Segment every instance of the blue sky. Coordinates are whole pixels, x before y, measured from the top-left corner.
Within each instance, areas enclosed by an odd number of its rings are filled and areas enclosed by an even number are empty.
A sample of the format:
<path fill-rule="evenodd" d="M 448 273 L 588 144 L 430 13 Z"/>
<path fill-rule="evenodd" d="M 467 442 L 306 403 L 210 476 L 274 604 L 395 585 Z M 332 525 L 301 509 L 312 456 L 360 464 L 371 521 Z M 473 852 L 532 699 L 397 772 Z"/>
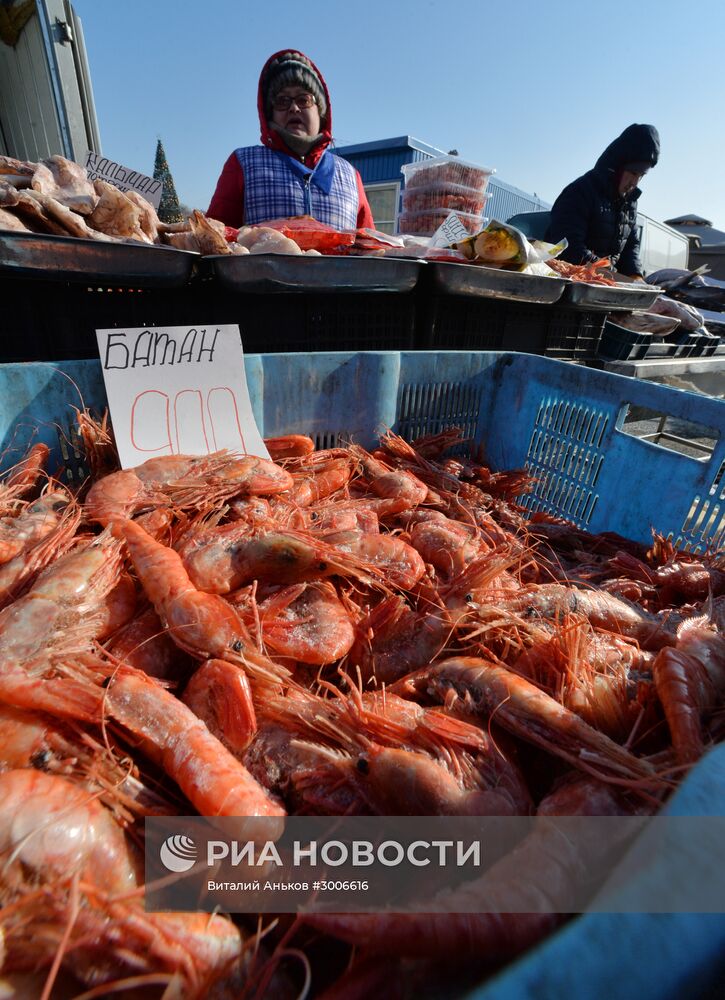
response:
<path fill-rule="evenodd" d="M 206 209 L 224 160 L 234 148 L 259 141 L 256 90 L 261 65 L 272 52 L 292 46 L 311 56 L 326 77 L 332 97 L 334 135 L 338 146 L 409 134 L 445 150 L 456 148 L 464 159 L 495 168 L 501 178 L 551 202 L 565 184 L 591 167 L 605 146 L 631 122 L 653 123 L 659 128 L 662 146 L 660 164 L 644 180 L 640 209 L 659 220 L 694 211 L 725 229 L 725 4 L 720 0 L 686 3 L 675 0 L 580 2 L 576 0 L 513 0 L 494 4 L 481 0 L 214 0 L 71 0 L 83 24 L 104 156 L 151 174 L 157 138 L 162 139 L 180 199 L 189 206 Z"/>

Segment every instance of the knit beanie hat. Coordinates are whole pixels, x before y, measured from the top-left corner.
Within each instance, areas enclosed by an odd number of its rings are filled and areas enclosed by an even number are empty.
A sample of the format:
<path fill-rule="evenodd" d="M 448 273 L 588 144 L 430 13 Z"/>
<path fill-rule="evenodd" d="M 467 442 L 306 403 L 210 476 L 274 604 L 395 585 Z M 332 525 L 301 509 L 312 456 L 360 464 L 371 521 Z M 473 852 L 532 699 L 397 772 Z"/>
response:
<path fill-rule="evenodd" d="M 316 101 L 321 119 L 327 114 L 327 104 L 322 82 L 308 59 L 301 53 L 294 51 L 287 51 L 269 64 L 262 83 L 265 112 L 268 120 L 272 118 L 273 100 L 282 89 L 289 86 L 303 87 L 313 95 Z"/>

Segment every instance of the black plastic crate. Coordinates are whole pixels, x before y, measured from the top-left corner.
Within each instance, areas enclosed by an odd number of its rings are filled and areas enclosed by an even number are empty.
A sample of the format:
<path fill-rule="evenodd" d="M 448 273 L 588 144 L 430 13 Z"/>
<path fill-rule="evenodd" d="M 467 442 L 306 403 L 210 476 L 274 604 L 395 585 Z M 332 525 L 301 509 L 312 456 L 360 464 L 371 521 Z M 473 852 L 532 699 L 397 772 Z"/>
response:
<path fill-rule="evenodd" d="M 684 330 L 681 328 L 670 333 L 664 338 L 666 342 L 672 345 L 672 352 L 670 357 L 679 358 L 689 358 L 694 357 L 700 348 L 700 334 L 689 330 Z"/>
<path fill-rule="evenodd" d="M 716 352 L 720 343 L 720 338 L 718 334 L 711 331 L 703 332 L 701 330 L 700 334 L 702 351 L 702 356 L 707 357 L 715 355 Z"/>
<path fill-rule="evenodd" d="M 238 324 L 246 353 L 312 351 L 413 350 L 416 302 L 413 294 L 381 293 L 243 295 L 222 290 L 216 282 L 197 282 L 178 288 L 128 288 L 11 278 L 0 277 L 0 299 L 3 303 L 3 321 L 1 329 L 0 362 L 97 358 L 96 329 Z"/>
<path fill-rule="evenodd" d="M 178 288 L 135 288 L 30 279 L 0 276 L 0 299 L 3 303 L 0 348 L 0 362 L 51 360 L 87 359 L 97 357 L 96 329 L 179 325 L 186 323 L 191 309 L 191 291 L 189 286 Z"/>
<path fill-rule="evenodd" d="M 601 311 L 591 311 L 555 306 L 545 307 L 550 310 L 550 318 L 547 331 L 545 354 L 551 357 L 567 360 L 587 360 L 596 357 L 601 339 L 607 315 Z"/>
<path fill-rule="evenodd" d="M 413 293 L 378 292 L 364 293 L 281 293 L 246 294 L 222 289 L 215 281 L 194 284 L 194 304 L 192 321 L 198 323 L 239 324 L 245 353 L 256 353 L 385 350 L 413 350 L 414 344 L 416 301 Z"/>
<path fill-rule="evenodd" d="M 433 295 L 420 299 L 415 347 L 419 349 L 466 350 L 503 350 L 506 322 L 506 311 L 498 301 L 487 299 L 473 299 L 469 296 Z"/>
<path fill-rule="evenodd" d="M 640 360 L 645 358 L 652 346 L 653 339 L 651 334 L 644 332 L 637 332 L 606 320 L 598 350 L 598 356 L 613 360 Z"/>
<path fill-rule="evenodd" d="M 595 357 L 606 315 L 602 312 L 594 312 L 545 304 L 526 304 L 483 297 L 442 295 L 434 294 L 424 299 L 420 314 L 416 346 L 421 349 L 466 350 L 503 350 L 544 355 L 567 360 L 587 359 Z"/>
<path fill-rule="evenodd" d="M 663 339 L 653 339 L 647 351 L 646 358 L 673 358 L 677 356 L 681 356 L 682 350 L 682 346 Z"/>

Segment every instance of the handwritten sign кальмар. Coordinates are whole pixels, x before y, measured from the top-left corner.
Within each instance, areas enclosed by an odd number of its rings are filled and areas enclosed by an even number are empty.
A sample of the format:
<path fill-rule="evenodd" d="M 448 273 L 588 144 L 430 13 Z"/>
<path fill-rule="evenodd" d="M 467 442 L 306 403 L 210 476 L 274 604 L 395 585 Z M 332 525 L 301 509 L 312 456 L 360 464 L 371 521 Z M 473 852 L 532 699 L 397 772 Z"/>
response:
<path fill-rule="evenodd" d="M 97 330 L 98 346 L 112 422 L 122 468 L 135 467 L 150 458 L 172 454 L 208 454 L 221 449 L 269 457 L 253 416 L 247 383 L 239 327 L 235 325 Z"/>
<path fill-rule="evenodd" d="M 95 152 L 88 152 L 85 165 L 88 177 L 91 181 L 97 178 L 110 183 L 123 192 L 134 189 L 148 201 L 158 210 L 162 193 L 162 181 L 158 180 L 108 159 Z"/>

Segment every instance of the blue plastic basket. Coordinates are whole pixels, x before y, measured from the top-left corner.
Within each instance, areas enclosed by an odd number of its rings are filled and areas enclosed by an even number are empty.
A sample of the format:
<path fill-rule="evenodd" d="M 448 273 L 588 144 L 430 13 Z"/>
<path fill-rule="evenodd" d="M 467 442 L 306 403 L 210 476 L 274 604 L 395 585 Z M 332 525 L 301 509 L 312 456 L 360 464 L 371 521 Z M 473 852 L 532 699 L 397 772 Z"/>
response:
<path fill-rule="evenodd" d="M 680 1000 L 684 997 L 712 1000 L 723 996 L 722 984 L 725 979 L 725 913 L 620 913 L 592 912 L 580 916 L 469 995 L 465 1000 L 613 1000 Z M 725 802 L 725 744 L 713 749 L 688 776 L 663 812 L 675 816 L 721 816 Z M 692 871 L 698 885 L 706 885 L 714 865 L 722 864 L 722 846 L 718 857 L 702 857 L 683 843 L 682 852 L 692 864 Z"/>
<path fill-rule="evenodd" d="M 374 443 L 379 431 L 390 427 L 408 439 L 456 426 L 482 445 L 494 470 L 526 466 L 538 479 L 534 493 L 521 499 L 530 510 L 546 510 L 595 531 L 610 530 L 647 542 L 652 526 L 694 548 L 719 546 L 725 530 L 725 401 L 531 355 L 481 352 L 367 352 L 355 354 L 280 354 L 247 356 L 245 362 L 253 409 L 262 434 L 308 433 L 323 448 L 350 437 L 367 446 Z M 612 1000 L 678 1000 L 682 995 L 701 996 L 712 987 L 725 953 L 725 916 L 718 914 L 591 914 L 576 919 L 478 990 L 469 1000 Z M 50 444 L 72 478 L 85 476 L 82 453 L 73 435 L 73 405 L 101 409 L 106 401 L 99 361 L 78 361 L 55 364 L 21 364 L 0 366 L 0 432 L 6 466 L 18 458 L 33 436 Z M 708 460 L 690 457 L 623 433 L 623 422 L 631 405 L 711 427 L 715 445 Z M 716 748 L 694 771 L 676 797 L 681 813 L 706 814 L 708 805 L 720 813 L 725 805 L 725 747 Z"/>
<path fill-rule="evenodd" d="M 263 436 L 307 432 L 324 448 L 349 437 L 370 446 L 382 429 L 392 428 L 407 439 L 457 426 L 481 445 L 492 469 L 527 468 L 537 480 L 533 493 L 520 498 L 526 509 L 558 515 L 592 531 L 611 531 L 648 543 L 653 528 L 693 551 L 722 548 L 725 537 L 725 401 L 532 355 L 486 352 L 363 352 L 359 353 L 249 355 L 245 360 L 253 410 Z M 5 467 L 21 454 L 34 432 L 54 448 L 71 478 L 85 475 L 82 455 L 73 436 L 73 404 L 102 409 L 105 397 L 99 361 L 5 365 L 0 368 L 0 432 Z M 624 423 L 631 406 L 706 426 L 715 447 L 707 458 L 684 454 L 625 432 Z"/>

